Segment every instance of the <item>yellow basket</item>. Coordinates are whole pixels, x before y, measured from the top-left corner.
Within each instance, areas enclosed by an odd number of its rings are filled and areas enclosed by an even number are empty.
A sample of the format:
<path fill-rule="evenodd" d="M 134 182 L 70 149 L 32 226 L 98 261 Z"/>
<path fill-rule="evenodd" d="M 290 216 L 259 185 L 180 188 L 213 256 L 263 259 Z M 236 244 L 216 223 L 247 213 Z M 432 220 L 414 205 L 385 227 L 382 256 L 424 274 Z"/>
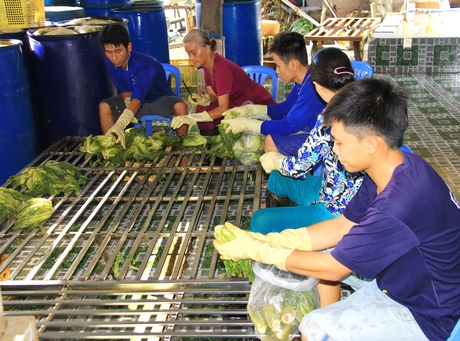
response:
<path fill-rule="evenodd" d="M 45 26 L 45 19 L 44 0 L 2 0 L 0 3 L 0 30 L 10 30 L 19 29 L 42 26 Z"/>
<path fill-rule="evenodd" d="M 197 87 L 197 73 L 196 69 L 191 61 L 187 59 L 186 60 L 182 59 L 178 60 L 171 60 L 170 63 L 171 64 L 179 68 L 180 71 L 184 81 L 187 85 L 189 88 Z"/>

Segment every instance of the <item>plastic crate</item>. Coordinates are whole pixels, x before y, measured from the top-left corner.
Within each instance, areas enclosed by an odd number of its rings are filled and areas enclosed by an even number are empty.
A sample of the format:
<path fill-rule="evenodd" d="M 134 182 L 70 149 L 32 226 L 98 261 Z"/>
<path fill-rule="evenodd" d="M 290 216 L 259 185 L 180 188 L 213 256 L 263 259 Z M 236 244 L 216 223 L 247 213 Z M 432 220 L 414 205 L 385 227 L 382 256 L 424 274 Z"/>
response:
<path fill-rule="evenodd" d="M 2 0 L 0 3 L 0 30 L 14 30 L 41 26 L 45 26 L 45 19 L 44 0 Z"/>

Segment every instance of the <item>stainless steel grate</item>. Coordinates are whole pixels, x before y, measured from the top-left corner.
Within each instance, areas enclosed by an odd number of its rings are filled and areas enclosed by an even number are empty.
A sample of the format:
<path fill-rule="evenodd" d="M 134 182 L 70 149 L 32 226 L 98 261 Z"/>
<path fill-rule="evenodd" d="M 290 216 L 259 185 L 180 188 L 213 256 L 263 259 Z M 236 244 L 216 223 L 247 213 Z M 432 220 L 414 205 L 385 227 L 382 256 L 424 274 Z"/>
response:
<path fill-rule="evenodd" d="M 0 254 L 11 254 L 0 268 L 0 272 L 9 267 L 11 272 L 9 281 L 1 282 L 5 315 L 24 314 L 24 309 L 37 317 L 41 339 L 116 339 L 141 340 L 193 338 L 254 338 L 253 327 L 246 314 L 246 306 L 250 285 L 246 280 L 227 278 L 223 265 L 213 247 L 213 227 L 228 220 L 238 225 L 248 226 L 251 213 L 260 207 L 263 173 L 260 165 L 242 166 L 224 158 L 221 166 L 216 158 L 209 159 L 198 150 L 171 151 L 163 158 L 150 163 L 127 163 L 125 168 L 112 169 L 93 164 L 78 152 L 82 140 L 78 138 L 65 138 L 44 152 L 29 166 L 42 164 L 50 159 L 70 162 L 78 166 L 88 177 L 88 182 L 79 196 L 70 195 L 51 197 L 55 210 L 51 218 L 46 221 L 43 231 L 37 230 L 26 233 L 14 230 L 4 222 L 0 227 Z"/>
<path fill-rule="evenodd" d="M 7 299 L 4 301 L 5 315 L 33 315 L 37 317 L 40 340 L 164 340 L 197 339 L 248 339 L 255 338 L 252 323 L 248 319 L 246 309 L 249 287 L 247 283 L 226 280 L 197 282 L 165 281 L 154 283 L 143 281 L 120 282 L 112 281 L 95 282 L 91 281 L 76 282 L 72 281 L 65 284 L 53 281 L 48 284 L 12 281 L 2 286 L 3 294 Z"/>

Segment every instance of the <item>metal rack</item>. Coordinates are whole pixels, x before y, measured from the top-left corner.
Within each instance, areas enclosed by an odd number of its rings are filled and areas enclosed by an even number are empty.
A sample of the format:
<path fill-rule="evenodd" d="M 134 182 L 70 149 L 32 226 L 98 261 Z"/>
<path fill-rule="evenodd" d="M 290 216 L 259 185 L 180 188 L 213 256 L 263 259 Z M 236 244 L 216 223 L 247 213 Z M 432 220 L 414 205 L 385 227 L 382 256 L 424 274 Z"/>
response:
<path fill-rule="evenodd" d="M 200 338 L 250 339 L 255 337 L 252 324 L 247 315 L 246 306 L 251 284 L 245 279 L 229 278 L 212 244 L 214 226 L 228 220 L 240 226 L 249 223 L 251 213 L 261 206 L 263 172 L 260 165 L 244 166 L 223 158 L 221 164 L 214 158 L 209 159 L 194 147 L 184 151 L 169 151 L 163 158 L 147 163 L 129 162 L 125 167 L 113 169 L 93 163 L 78 152 L 83 140 L 79 138 L 64 138 L 37 157 L 30 166 L 40 165 L 51 159 L 70 162 L 78 166 L 89 179 L 79 196 L 71 194 L 51 197 L 55 211 L 45 223 L 43 230 L 38 229 L 28 232 L 14 230 L 12 224 L 0 223 L 0 254 L 11 254 L 0 270 L 10 269 L 9 280 L 1 283 L 5 315 L 36 315 L 40 339 L 174 340 Z"/>

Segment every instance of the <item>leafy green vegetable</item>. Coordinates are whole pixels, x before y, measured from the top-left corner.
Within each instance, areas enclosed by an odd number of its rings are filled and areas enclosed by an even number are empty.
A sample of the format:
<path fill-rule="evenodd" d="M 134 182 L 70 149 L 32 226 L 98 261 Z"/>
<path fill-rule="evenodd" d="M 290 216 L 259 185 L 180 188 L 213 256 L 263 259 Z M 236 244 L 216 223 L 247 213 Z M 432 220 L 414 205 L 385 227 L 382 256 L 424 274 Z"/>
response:
<path fill-rule="evenodd" d="M 80 148 L 80 152 L 84 154 L 87 159 L 95 158 L 95 163 L 102 163 L 108 167 L 116 167 L 123 166 L 127 160 L 134 160 L 139 162 L 144 161 L 152 161 L 164 155 L 164 149 L 169 146 L 177 147 L 181 145 L 181 139 L 173 134 L 167 133 L 163 130 L 156 132 L 148 137 L 143 129 L 135 128 L 125 129 L 125 135 L 126 149 L 123 149 L 120 144 L 116 143 L 116 138 L 113 134 L 107 135 L 98 135 L 96 136 L 90 135 L 85 139 L 84 143 Z"/>
<path fill-rule="evenodd" d="M 8 220 L 6 221 L 14 220 L 17 215 L 20 211 L 22 207 L 22 203 L 27 200 L 27 196 L 24 195 L 18 191 L 10 188 L 0 187 L 0 223 L 4 219 Z"/>
<path fill-rule="evenodd" d="M 188 134 L 183 138 L 182 145 L 185 147 L 196 147 L 205 146 L 207 143 L 207 139 L 203 136 L 199 134 Z"/>
<path fill-rule="evenodd" d="M 125 260 L 122 254 L 119 250 L 118 252 L 117 250 L 116 257 L 113 267 L 113 275 L 116 280 L 119 276 L 119 270 L 120 266 L 122 266 L 126 259 L 131 259 L 131 263 L 129 266 L 129 268 L 137 270 L 139 270 L 140 269 L 134 266 L 134 265 L 136 262 L 133 257 L 134 256 L 128 255 Z"/>
<path fill-rule="evenodd" d="M 305 35 L 309 32 L 315 28 L 315 26 L 312 22 L 305 18 L 299 18 L 292 23 L 289 30 L 293 32 L 296 32 Z"/>
<path fill-rule="evenodd" d="M 11 176 L 6 183 L 24 188 L 26 189 L 26 193 L 29 197 L 33 197 L 45 194 L 56 195 L 60 193 L 67 193 L 72 191 L 78 196 L 81 192 L 81 185 L 84 185 L 87 181 L 87 177 L 82 174 L 79 168 L 72 164 L 64 161 L 59 162 L 54 160 L 49 160 L 43 165 L 35 167 L 30 167 L 23 170 L 20 174 Z"/>
<path fill-rule="evenodd" d="M 153 133 L 151 137 L 152 140 L 159 140 L 163 142 L 163 146 L 180 147 L 182 142 L 180 137 L 173 134 L 168 133 L 163 130 L 160 130 L 160 131 Z"/>
<path fill-rule="evenodd" d="M 42 226 L 43 222 L 51 216 L 53 212 L 53 208 L 52 203 L 50 200 L 42 198 L 31 198 L 24 202 L 23 203 L 19 212 L 16 218 L 15 224 L 13 229 L 16 230 L 30 228 L 30 229 Z"/>
<path fill-rule="evenodd" d="M 228 125 L 222 123 L 218 126 L 219 134 L 216 138 L 211 141 L 210 145 L 211 149 L 205 150 L 205 153 L 211 155 L 211 156 L 224 157 L 234 158 L 235 156 L 233 150 L 233 146 L 236 142 L 241 137 L 242 133 L 235 134 L 231 132 L 227 134 L 225 131 Z"/>
<path fill-rule="evenodd" d="M 252 282 L 254 281 L 255 277 L 252 267 L 253 261 L 250 259 L 246 259 L 237 261 L 227 260 L 223 260 L 225 267 L 226 271 L 233 277 L 241 277 L 248 278 Z M 236 238 L 233 233 L 226 228 L 225 225 L 216 225 L 214 231 L 214 235 L 216 239 L 219 243 L 225 243 L 230 241 Z"/>
<path fill-rule="evenodd" d="M 114 134 L 109 134 L 111 135 L 99 135 L 95 137 L 96 140 L 102 149 L 113 147 L 116 143 L 117 138 L 116 137 Z"/>

